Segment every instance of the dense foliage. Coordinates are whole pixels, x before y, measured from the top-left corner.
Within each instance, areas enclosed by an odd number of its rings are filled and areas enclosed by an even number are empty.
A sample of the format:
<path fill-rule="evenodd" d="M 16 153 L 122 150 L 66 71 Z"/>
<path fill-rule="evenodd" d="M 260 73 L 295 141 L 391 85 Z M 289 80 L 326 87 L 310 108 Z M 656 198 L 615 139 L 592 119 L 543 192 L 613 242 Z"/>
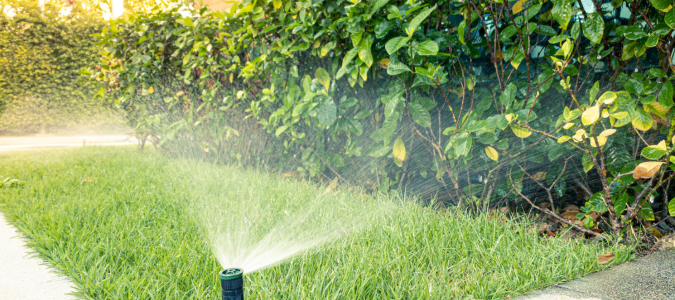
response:
<path fill-rule="evenodd" d="M 215 158 L 247 164 L 266 164 L 320 178 L 338 178 L 349 184 L 385 189 L 433 191 L 442 199 L 457 201 L 464 207 L 521 199 L 555 219 L 590 234 L 599 234 L 586 228 L 600 227 L 616 233 L 636 222 L 655 221 L 675 212 L 675 201 L 668 201 L 673 143 L 673 62 L 675 11 L 670 0 L 617 0 L 606 3 L 592 0 L 446 1 L 389 0 L 275 1 L 245 1 L 227 12 L 159 10 L 138 14 L 104 28 L 100 38 L 107 51 L 96 77 L 107 84 L 106 97 L 128 112 L 127 116 L 143 137 L 148 136 L 168 151 L 181 151 L 187 147 Z M 571 215 L 559 214 L 564 198 L 581 198 L 581 208 Z"/>
<path fill-rule="evenodd" d="M 99 89 L 95 83 L 85 80 L 77 73 L 79 69 L 89 67 L 95 63 L 99 57 L 95 39 L 90 35 L 101 30 L 104 25 L 100 17 L 83 11 L 62 15 L 62 6 L 49 3 L 41 13 L 36 1 L 24 1 L 2 0 L 0 5 L 4 10 L 0 11 L 0 107 L 5 112 L 0 118 L 0 132 L 11 133 L 26 133 L 50 130 L 54 128 L 67 128 L 83 124 L 92 125 L 102 125 L 121 124 L 120 120 L 101 100 L 94 97 Z"/>

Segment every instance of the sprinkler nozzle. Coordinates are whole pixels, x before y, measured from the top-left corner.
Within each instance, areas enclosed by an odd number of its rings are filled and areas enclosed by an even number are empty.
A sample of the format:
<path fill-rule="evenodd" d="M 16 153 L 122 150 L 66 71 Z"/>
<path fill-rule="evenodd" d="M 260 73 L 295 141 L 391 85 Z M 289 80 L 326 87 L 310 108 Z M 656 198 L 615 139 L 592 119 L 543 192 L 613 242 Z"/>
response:
<path fill-rule="evenodd" d="M 243 269 L 239 268 L 229 268 L 224 270 L 219 273 L 219 277 L 221 282 L 222 294 L 222 300 L 243 300 Z"/>

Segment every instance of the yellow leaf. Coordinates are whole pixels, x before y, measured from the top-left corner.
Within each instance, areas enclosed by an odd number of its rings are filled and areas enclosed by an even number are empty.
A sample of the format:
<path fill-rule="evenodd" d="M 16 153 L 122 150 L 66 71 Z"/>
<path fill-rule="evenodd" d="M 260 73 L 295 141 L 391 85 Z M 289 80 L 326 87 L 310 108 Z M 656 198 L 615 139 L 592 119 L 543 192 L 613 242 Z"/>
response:
<path fill-rule="evenodd" d="M 275 9 L 277 9 L 281 8 L 282 4 L 282 1 L 280 0 L 273 0 L 273 5 Z"/>
<path fill-rule="evenodd" d="M 490 146 L 486 146 L 485 149 L 486 155 L 491 159 L 495 161 L 498 161 L 499 157 L 499 152 L 498 154 L 497 150 Z"/>
<path fill-rule="evenodd" d="M 335 177 L 329 184 L 326 189 L 325 192 L 325 193 L 329 193 L 333 191 L 337 186 L 338 182 L 338 177 Z"/>
<path fill-rule="evenodd" d="M 573 138 L 576 142 L 580 142 L 584 140 L 583 139 L 587 137 L 587 134 L 585 130 L 583 129 L 579 129 L 573 137 Z"/>
<path fill-rule="evenodd" d="M 607 109 L 603 109 L 602 112 L 602 118 L 608 118 L 610 115 Z"/>
<path fill-rule="evenodd" d="M 511 122 L 513 118 L 513 114 L 507 114 L 506 116 L 505 114 L 505 119 L 509 122 Z"/>
<path fill-rule="evenodd" d="M 623 119 L 628 116 L 628 112 L 624 112 L 626 111 L 622 112 L 619 112 L 612 114 L 612 118 L 613 117 L 617 119 Z"/>
<path fill-rule="evenodd" d="M 233 73 L 230 73 L 229 78 L 230 83 L 234 82 L 233 81 Z"/>
<path fill-rule="evenodd" d="M 557 142 L 560 144 L 561 144 L 570 140 L 571 138 L 568 136 L 561 136 L 558 140 Z"/>
<path fill-rule="evenodd" d="M 574 123 L 566 123 L 563 127 L 564 129 L 568 129 L 572 127 L 573 125 L 574 127 Z"/>
<path fill-rule="evenodd" d="M 581 118 L 584 125 L 590 125 L 594 123 L 599 119 L 600 115 L 599 107 L 597 106 L 593 106 L 584 111 Z"/>
<path fill-rule="evenodd" d="M 516 125 L 512 125 L 511 128 L 513 132 L 516 136 L 520 138 L 524 138 L 528 137 L 533 133 L 527 129 L 521 127 Z"/>
<path fill-rule="evenodd" d="M 514 15 L 517 14 L 523 10 L 523 4 L 528 0 L 520 0 L 513 5 L 512 10 L 512 11 Z"/>
<path fill-rule="evenodd" d="M 598 102 L 601 102 L 608 105 L 613 103 L 613 102 L 617 97 L 617 96 L 614 92 L 608 91 L 609 92 L 605 92 L 598 100 Z"/>
<path fill-rule="evenodd" d="M 601 147 L 605 145 L 607 141 L 607 137 L 603 136 L 599 136 L 596 138 Z M 589 140 L 592 147 L 597 147 L 595 143 L 595 139 L 591 138 Z"/>
<path fill-rule="evenodd" d="M 669 110 L 664 107 L 658 102 L 653 102 L 647 105 L 643 105 L 643 109 L 644 108 L 646 112 L 654 114 L 662 118 L 667 118 L 668 112 L 669 114 Z"/>
<path fill-rule="evenodd" d="M 180 91 L 175 94 L 176 97 L 180 97 L 184 95 L 185 93 L 184 91 Z"/>
<path fill-rule="evenodd" d="M 608 129 L 601 132 L 599 136 L 606 137 L 611 135 L 615 133 L 617 131 L 614 129 Z"/>
<path fill-rule="evenodd" d="M 647 162 L 644 162 L 640 164 L 634 169 L 633 178 L 636 179 L 642 179 L 640 178 L 648 179 L 654 176 L 659 170 L 661 166 L 665 162 L 656 162 L 651 161 Z"/>
<path fill-rule="evenodd" d="M 534 180 L 538 181 L 542 180 L 546 177 L 547 173 L 542 171 L 543 172 L 538 172 L 533 175 L 532 178 Z"/>
<path fill-rule="evenodd" d="M 391 60 L 388 58 L 384 58 L 378 62 L 378 65 L 383 68 L 386 69 L 387 69 L 390 64 L 391 64 Z"/>
<path fill-rule="evenodd" d="M 666 141 L 664 140 L 662 140 L 659 144 L 655 146 L 650 146 L 661 150 L 667 151 Z"/>
<path fill-rule="evenodd" d="M 672 9 L 672 5 L 671 5 L 666 8 L 660 11 L 665 12 L 671 11 L 669 10 Z"/>
<path fill-rule="evenodd" d="M 401 138 L 399 136 L 395 141 L 393 147 L 393 154 L 396 159 L 398 159 L 399 162 L 403 162 L 405 160 L 406 156 L 406 151 L 405 146 Z"/>
<path fill-rule="evenodd" d="M 154 94 L 154 89 L 155 88 L 151 87 L 148 89 L 148 93 L 152 94 L 153 92 Z"/>

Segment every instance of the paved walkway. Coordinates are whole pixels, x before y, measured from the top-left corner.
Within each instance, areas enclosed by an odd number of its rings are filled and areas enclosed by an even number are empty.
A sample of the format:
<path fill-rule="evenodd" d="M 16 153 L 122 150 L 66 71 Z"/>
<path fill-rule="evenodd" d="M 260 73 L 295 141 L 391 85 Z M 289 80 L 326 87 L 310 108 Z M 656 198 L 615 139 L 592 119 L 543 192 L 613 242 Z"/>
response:
<path fill-rule="evenodd" d="M 115 145 L 138 144 L 137 140 L 133 137 L 122 135 L 109 135 L 105 136 L 80 136 L 58 137 L 41 137 L 37 136 L 31 137 L 0 137 L 0 152 L 6 151 L 29 150 L 51 147 L 70 147 L 88 145 Z"/>
<path fill-rule="evenodd" d="M 517 298 L 519 300 L 658 300 L 675 299 L 675 248 L 651 254 L 637 259 L 626 264 L 619 265 L 603 271 L 591 274 L 564 284 L 551 287 Z"/>
<path fill-rule="evenodd" d="M 69 278 L 55 274 L 45 265 L 45 261 L 31 254 L 30 250 L 26 246 L 22 237 L 15 228 L 7 223 L 3 215 L 0 212 L 0 300 L 42 300 L 46 299 L 55 300 L 65 300 L 76 299 L 75 297 L 67 294 L 74 292 L 74 286 Z"/>

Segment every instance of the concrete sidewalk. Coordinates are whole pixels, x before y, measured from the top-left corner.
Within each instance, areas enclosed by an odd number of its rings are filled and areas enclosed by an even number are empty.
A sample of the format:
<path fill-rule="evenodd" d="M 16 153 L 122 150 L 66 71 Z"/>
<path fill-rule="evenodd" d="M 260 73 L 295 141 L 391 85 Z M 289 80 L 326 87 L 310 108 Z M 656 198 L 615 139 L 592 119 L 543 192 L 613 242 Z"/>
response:
<path fill-rule="evenodd" d="M 654 253 L 637 259 L 628 263 L 616 266 L 606 270 L 594 273 L 566 283 L 551 287 L 517 298 L 519 300 L 658 300 L 675 299 L 675 248 Z"/>
<path fill-rule="evenodd" d="M 44 137 L 35 136 L 21 137 L 0 137 L 0 152 L 6 151 L 29 150 L 51 147 L 72 147 L 88 145 L 97 145 L 101 146 L 106 145 L 119 145 L 138 144 L 137 138 L 125 135 L 107 135 L 105 136 L 66 136 Z"/>
<path fill-rule="evenodd" d="M 23 236 L 12 226 L 6 222 L 4 217 L 0 212 L 0 300 L 41 300 L 45 299 L 56 300 L 68 300 L 77 298 L 68 294 L 74 292 L 74 286 L 69 278 L 55 274 L 45 265 L 45 261 L 35 256 L 30 254 L 30 250 L 26 246 L 23 240 Z"/>

